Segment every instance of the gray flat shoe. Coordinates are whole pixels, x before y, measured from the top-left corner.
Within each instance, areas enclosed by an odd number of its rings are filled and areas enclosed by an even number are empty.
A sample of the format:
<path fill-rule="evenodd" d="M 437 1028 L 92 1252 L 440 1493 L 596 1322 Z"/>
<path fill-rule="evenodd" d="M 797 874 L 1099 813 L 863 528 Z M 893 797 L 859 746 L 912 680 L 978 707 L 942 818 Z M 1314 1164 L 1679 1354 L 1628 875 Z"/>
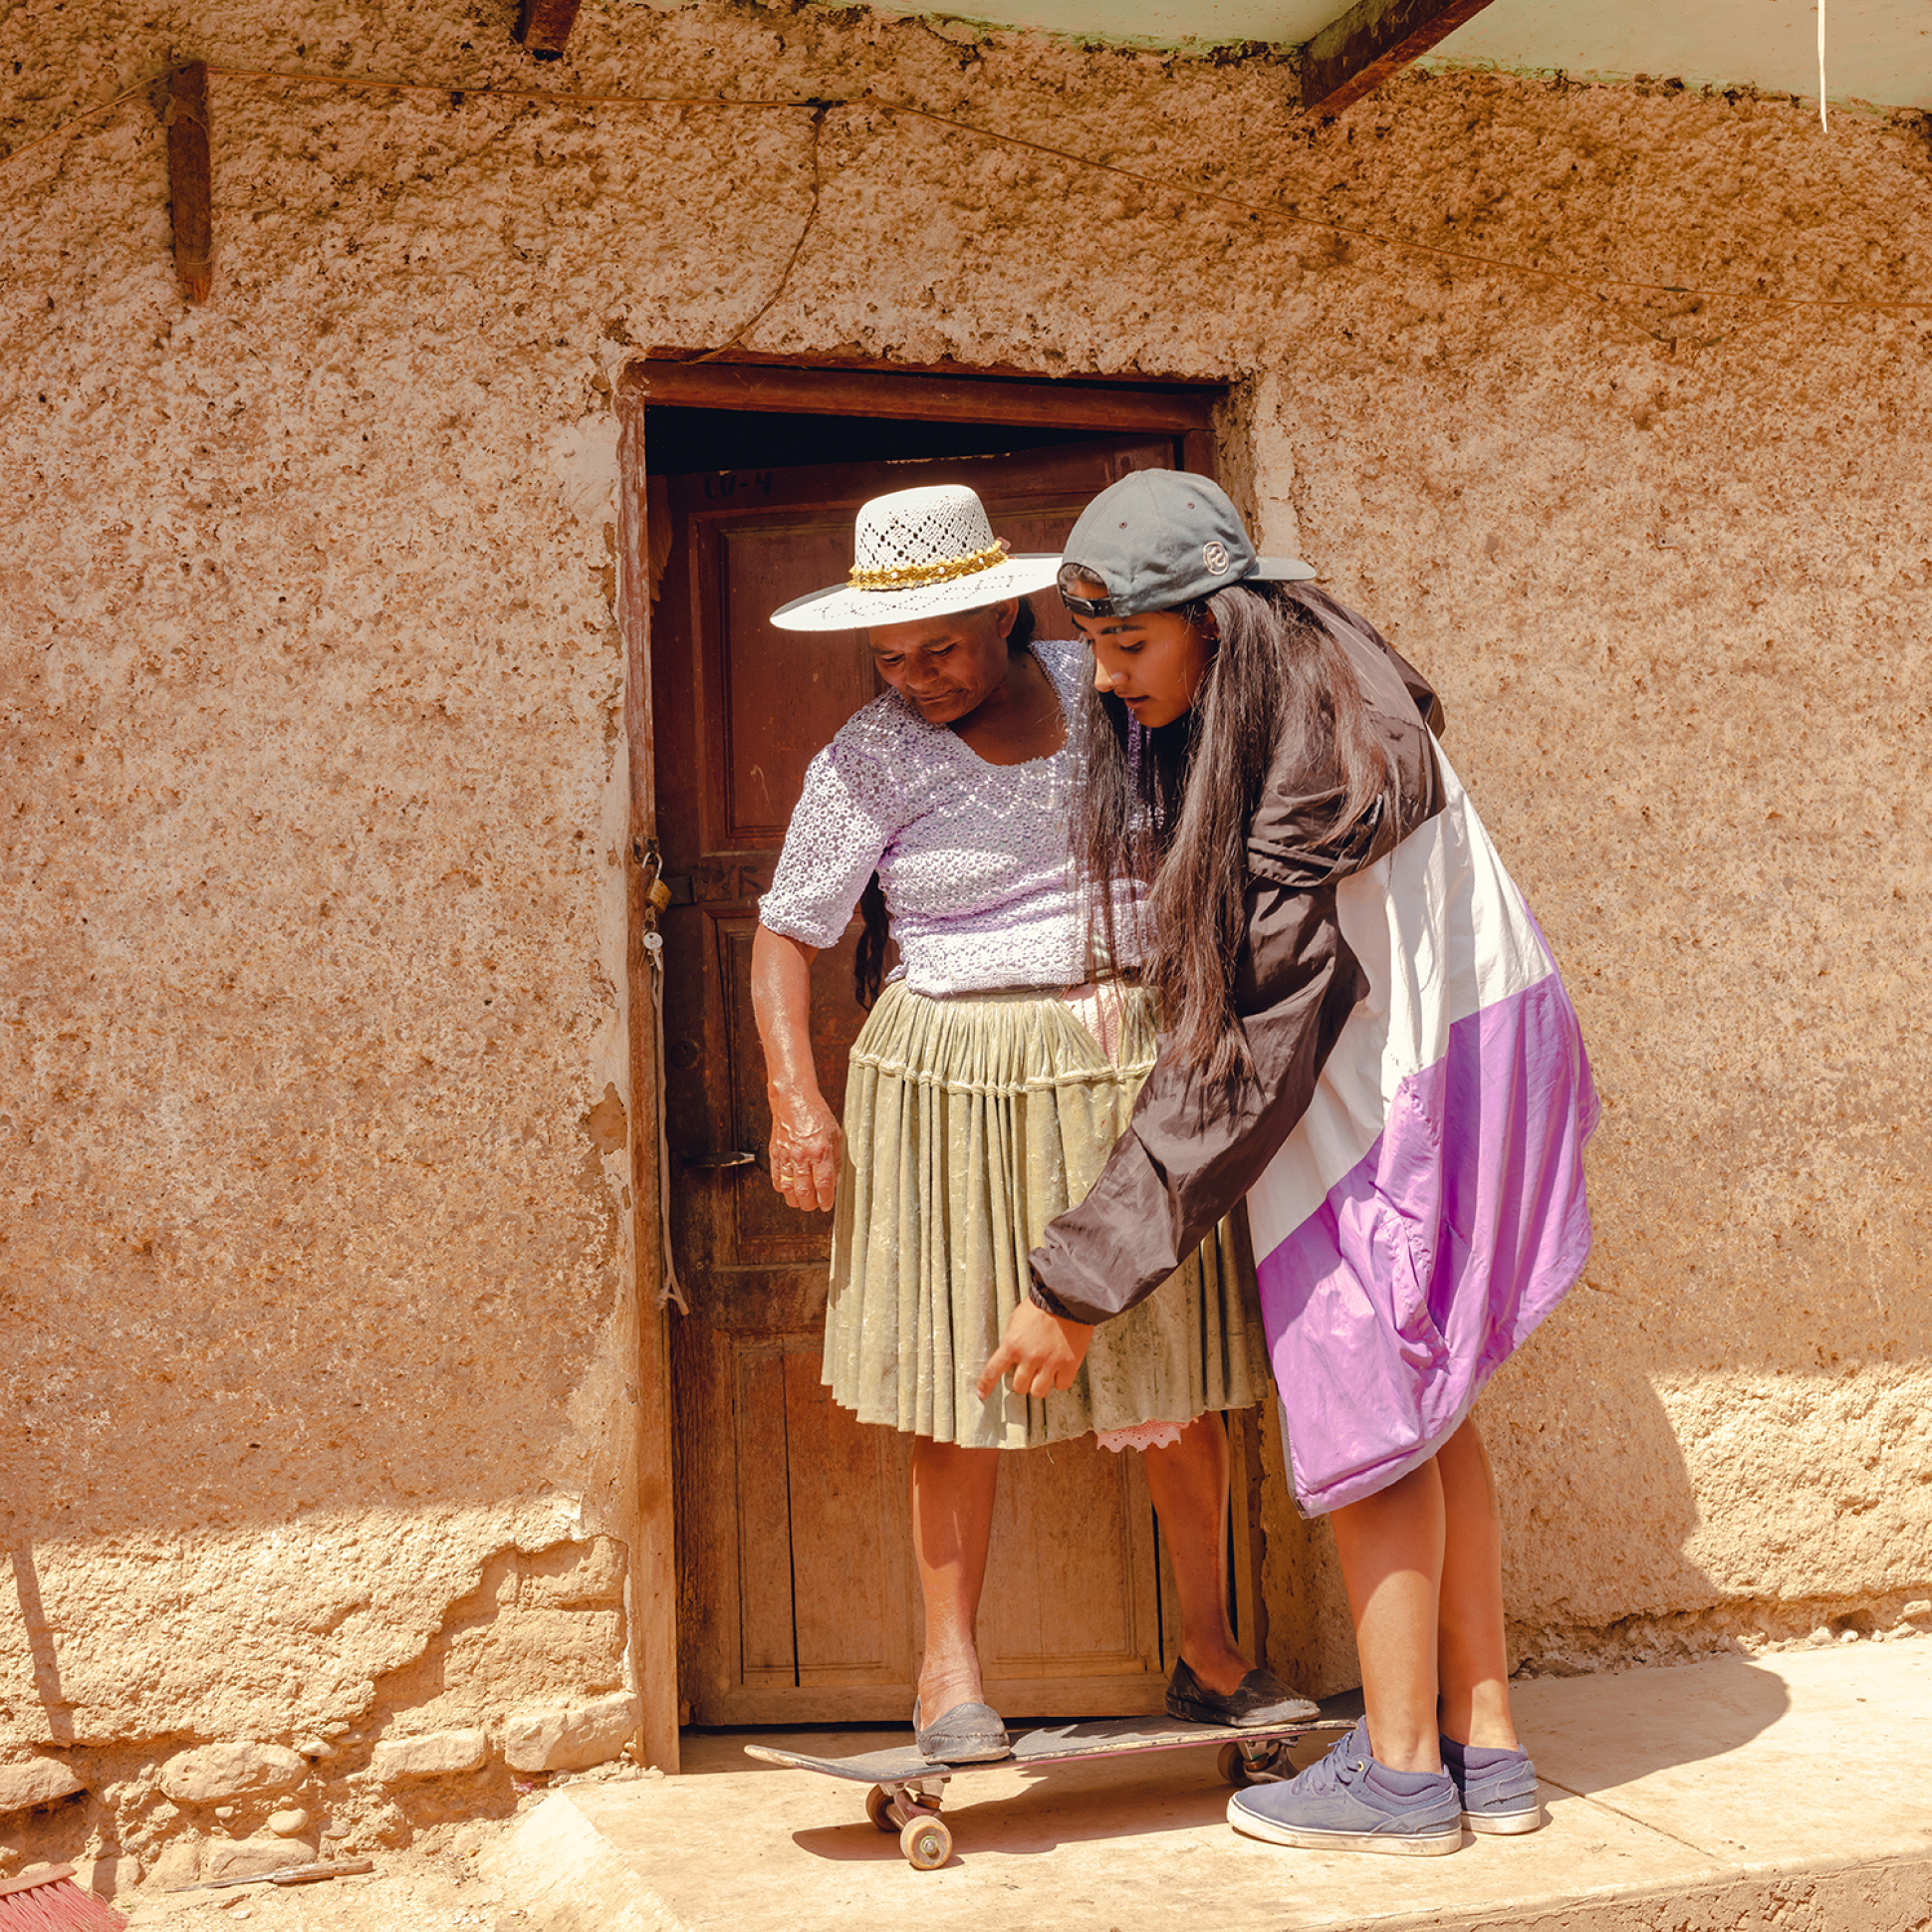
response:
<path fill-rule="evenodd" d="M 1296 1692 L 1265 1669 L 1252 1669 L 1233 1693 L 1219 1694 L 1202 1685 L 1183 1659 L 1177 1661 L 1165 1697 L 1167 1714 L 1187 1721 L 1224 1726 L 1263 1727 L 1313 1720 L 1321 1716 L 1318 1704 Z"/>
<path fill-rule="evenodd" d="M 999 1714 L 982 1702 L 963 1702 L 950 1708 L 930 1726 L 921 1726 L 919 1705 L 916 1699 L 912 1715 L 917 1750 L 929 1762 L 940 1764 L 966 1764 L 998 1760 L 1010 1756 L 1010 1741 Z"/>

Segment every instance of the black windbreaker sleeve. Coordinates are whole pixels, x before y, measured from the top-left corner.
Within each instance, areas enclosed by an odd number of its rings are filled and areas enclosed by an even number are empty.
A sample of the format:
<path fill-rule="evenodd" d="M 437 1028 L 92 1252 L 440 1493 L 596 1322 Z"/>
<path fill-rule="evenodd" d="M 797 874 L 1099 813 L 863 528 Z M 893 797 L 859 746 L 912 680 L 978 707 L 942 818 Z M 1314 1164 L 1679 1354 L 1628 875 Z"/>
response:
<path fill-rule="evenodd" d="M 1323 1064 L 1361 991 L 1358 970 L 1336 924 L 1333 883 L 1304 890 L 1256 879 L 1247 890 L 1248 936 L 1236 990 L 1254 1065 L 1254 1077 L 1211 1089 L 1163 1050 L 1102 1174 L 1083 1201 L 1053 1221 L 1032 1257 L 1034 1301 L 1053 1314 L 1093 1325 L 1131 1309 L 1159 1286 L 1249 1190 L 1309 1106 Z"/>

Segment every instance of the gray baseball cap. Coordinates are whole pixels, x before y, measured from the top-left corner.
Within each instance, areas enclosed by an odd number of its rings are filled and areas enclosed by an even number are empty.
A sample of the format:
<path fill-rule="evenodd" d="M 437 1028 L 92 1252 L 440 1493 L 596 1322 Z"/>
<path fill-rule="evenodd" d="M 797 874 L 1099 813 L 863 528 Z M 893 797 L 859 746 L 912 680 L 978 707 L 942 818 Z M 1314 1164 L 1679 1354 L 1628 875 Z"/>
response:
<path fill-rule="evenodd" d="M 1317 573 L 1300 560 L 1258 557 L 1235 506 L 1214 482 L 1198 474 L 1161 469 L 1134 471 L 1097 495 L 1083 513 L 1065 545 L 1058 585 L 1069 608 L 1087 616 L 1132 614 L 1181 606 L 1243 582 L 1310 580 Z M 1102 582 L 1109 594 L 1101 600 L 1080 596 L 1074 581 L 1085 576 Z"/>

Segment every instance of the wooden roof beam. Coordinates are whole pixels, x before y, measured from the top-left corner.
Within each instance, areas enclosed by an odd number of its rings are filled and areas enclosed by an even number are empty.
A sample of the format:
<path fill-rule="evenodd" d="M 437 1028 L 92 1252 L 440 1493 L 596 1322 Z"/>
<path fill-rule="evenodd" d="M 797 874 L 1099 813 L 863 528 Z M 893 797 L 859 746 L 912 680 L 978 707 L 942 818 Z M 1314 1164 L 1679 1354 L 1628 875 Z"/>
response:
<path fill-rule="evenodd" d="M 1306 112 L 1333 115 L 1379 87 L 1391 75 L 1413 62 L 1488 5 L 1490 0 L 1358 0 L 1349 10 L 1307 43 L 1304 52 L 1303 106 Z"/>
<path fill-rule="evenodd" d="M 561 58 L 580 9 L 581 0 L 521 0 L 515 38 L 538 60 L 551 61 Z"/>
<path fill-rule="evenodd" d="M 208 300 L 212 286 L 212 195 L 207 67 L 198 59 L 172 72 L 165 118 L 171 227 L 175 263 L 185 299 L 196 306 Z"/>

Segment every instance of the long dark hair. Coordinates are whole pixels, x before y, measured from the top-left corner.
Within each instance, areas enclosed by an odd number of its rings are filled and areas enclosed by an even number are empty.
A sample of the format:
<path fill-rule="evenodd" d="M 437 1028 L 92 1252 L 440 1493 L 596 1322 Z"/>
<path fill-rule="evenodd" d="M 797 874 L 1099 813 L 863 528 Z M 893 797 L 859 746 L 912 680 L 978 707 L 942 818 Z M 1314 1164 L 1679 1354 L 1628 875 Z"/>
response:
<path fill-rule="evenodd" d="M 1135 877 L 1149 887 L 1138 921 L 1143 973 L 1182 1061 L 1215 1086 L 1253 1074 L 1253 1061 L 1235 1004 L 1235 977 L 1246 931 L 1247 836 L 1271 767 L 1282 758 L 1327 792 L 1332 831 L 1364 845 L 1363 862 L 1392 841 L 1391 766 L 1368 722 L 1358 680 L 1328 614 L 1328 599 L 1295 585 L 1234 586 L 1182 610 L 1195 623 L 1212 616 L 1219 642 L 1190 712 L 1167 726 L 1143 731 L 1118 697 L 1088 689 L 1080 720 L 1086 771 L 1075 839 L 1078 861 L 1103 932 L 1106 957 L 1116 957 L 1114 895 L 1106 881 Z"/>
<path fill-rule="evenodd" d="M 888 942 L 890 937 L 889 912 L 878 874 L 875 870 L 860 896 L 857 909 L 863 925 L 854 953 L 854 993 L 858 1005 L 869 1012 L 881 990 Z M 1032 605 L 1023 597 L 1005 639 L 1010 655 L 1027 648 L 1034 642 L 1038 626 Z"/>

